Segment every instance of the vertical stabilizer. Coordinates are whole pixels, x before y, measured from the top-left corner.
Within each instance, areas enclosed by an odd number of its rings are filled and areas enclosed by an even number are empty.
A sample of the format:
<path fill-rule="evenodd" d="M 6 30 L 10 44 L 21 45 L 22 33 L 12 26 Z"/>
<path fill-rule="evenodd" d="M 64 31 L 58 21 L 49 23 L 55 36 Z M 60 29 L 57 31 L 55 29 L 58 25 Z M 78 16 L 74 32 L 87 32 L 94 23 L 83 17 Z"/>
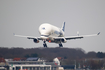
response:
<path fill-rule="evenodd" d="M 61 29 L 63 30 L 61 31 L 65 31 L 65 21 L 64 24 L 63 24 Z"/>

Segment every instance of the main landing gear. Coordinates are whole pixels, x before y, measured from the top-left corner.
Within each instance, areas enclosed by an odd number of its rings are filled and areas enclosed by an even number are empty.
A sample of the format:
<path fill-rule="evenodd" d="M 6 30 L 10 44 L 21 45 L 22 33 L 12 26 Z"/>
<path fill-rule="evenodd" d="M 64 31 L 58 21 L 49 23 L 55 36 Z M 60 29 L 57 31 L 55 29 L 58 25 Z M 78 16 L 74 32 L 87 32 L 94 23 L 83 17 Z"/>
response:
<path fill-rule="evenodd" d="M 44 39 L 43 44 L 44 45 L 42 46 L 47 47 L 46 41 Z"/>
<path fill-rule="evenodd" d="M 62 42 L 61 44 L 60 42 L 59 47 L 63 47 Z"/>
<path fill-rule="evenodd" d="M 44 40 L 43 43 L 43 47 L 47 47 L 46 40 Z M 59 47 L 63 47 L 62 42 L 61 44 L 60 42 Z"/>

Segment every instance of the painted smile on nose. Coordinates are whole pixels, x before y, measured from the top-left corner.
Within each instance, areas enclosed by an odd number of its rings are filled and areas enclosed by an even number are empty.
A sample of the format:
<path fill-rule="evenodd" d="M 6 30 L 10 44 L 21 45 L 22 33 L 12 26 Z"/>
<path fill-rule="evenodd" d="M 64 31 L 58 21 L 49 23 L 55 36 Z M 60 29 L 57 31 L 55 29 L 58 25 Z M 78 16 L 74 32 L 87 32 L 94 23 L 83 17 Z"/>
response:
<path fill-rule="evenodd" d="M 40 37 L 43 39 L 48 39 L 48 36 L 50 35 L 41 35 Z"/>

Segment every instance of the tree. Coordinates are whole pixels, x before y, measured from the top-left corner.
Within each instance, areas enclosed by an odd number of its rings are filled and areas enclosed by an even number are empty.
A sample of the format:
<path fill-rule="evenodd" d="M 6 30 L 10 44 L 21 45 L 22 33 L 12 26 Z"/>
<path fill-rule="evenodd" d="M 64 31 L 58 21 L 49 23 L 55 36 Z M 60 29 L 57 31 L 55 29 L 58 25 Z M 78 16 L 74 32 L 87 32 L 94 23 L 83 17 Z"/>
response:
<path fill-rule="evenodd" d="M 38 54 L 36 53 L 32 54 L 31 53 L 31 57 L 38 57 Z"/>
<path fill-rule="evenodd" d="M 88 52 L 86 56 L 88 58 L 96 58 L 96 52 L 92 51 L 90 52 Z"/>
<path fill-rule="evenodd" d="M 105 55 L 101 52 L 99 52 L 95 55 L 99 58 L 103 58 L 104 56 Z"/>
<path fill-rule="evenodd" d="M 27 53 L 24 57 L 28 58 L 29 57 L 30 57 Z"/>

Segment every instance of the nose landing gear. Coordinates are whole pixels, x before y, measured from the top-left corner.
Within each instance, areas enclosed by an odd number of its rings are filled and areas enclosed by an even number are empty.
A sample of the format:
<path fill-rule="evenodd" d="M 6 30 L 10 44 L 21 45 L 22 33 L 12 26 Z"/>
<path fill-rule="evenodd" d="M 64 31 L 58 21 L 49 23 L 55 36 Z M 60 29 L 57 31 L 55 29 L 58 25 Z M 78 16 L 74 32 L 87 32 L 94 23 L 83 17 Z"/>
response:
<path fill-rule="evenodd" d="M 47 47 L 46 41 L 44 39 L 43 44 L 44 45 L 42 46 Z"/>
<path fill-rule="evenodd" d="M 62 42 L 61 44 L 60 42 L 59 47 L 63 47 Z"/>

